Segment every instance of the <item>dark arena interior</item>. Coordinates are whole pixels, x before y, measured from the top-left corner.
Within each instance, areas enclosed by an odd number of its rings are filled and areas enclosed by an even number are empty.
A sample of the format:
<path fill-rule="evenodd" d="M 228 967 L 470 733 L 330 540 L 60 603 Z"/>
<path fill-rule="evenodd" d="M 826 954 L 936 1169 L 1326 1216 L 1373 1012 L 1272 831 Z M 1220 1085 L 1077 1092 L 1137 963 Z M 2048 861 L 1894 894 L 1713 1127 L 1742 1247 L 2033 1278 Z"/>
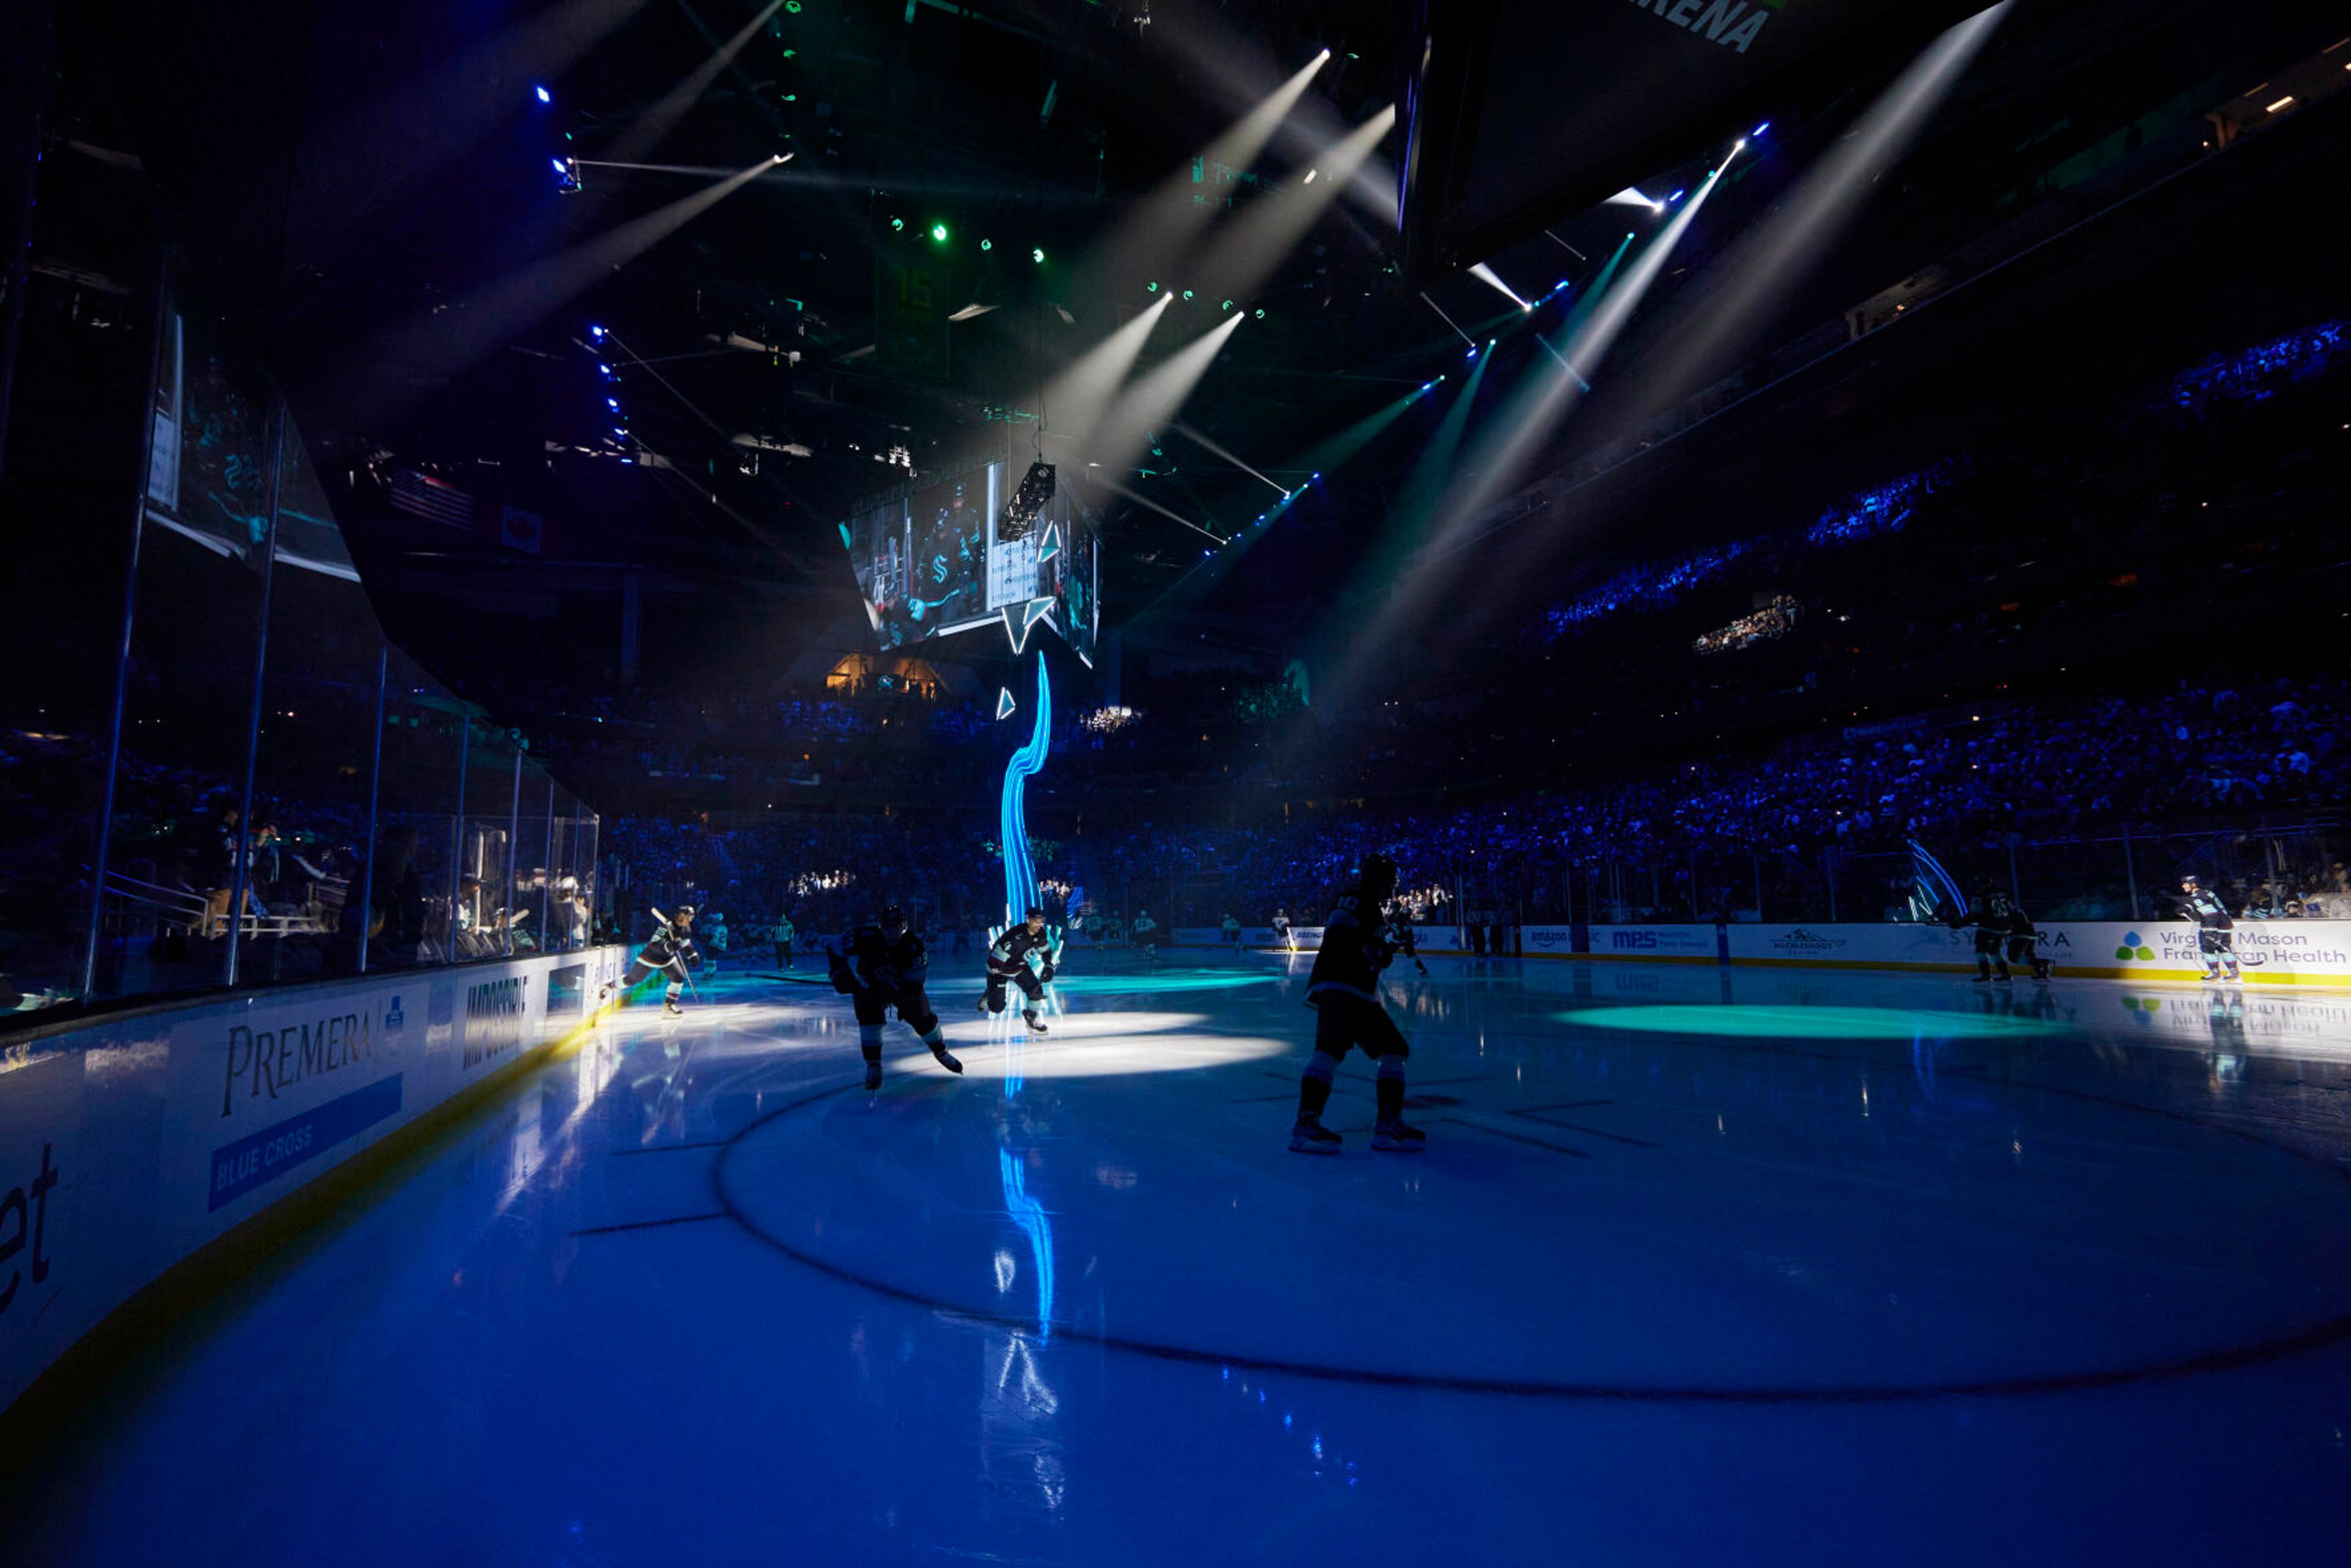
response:
<path fill-rule="evenodd" d="M 2207 0 L 0 0 L 0 1566 L 1505 1563 L 2320 1565 L 2351 1552 L 2351 5 Z"/>

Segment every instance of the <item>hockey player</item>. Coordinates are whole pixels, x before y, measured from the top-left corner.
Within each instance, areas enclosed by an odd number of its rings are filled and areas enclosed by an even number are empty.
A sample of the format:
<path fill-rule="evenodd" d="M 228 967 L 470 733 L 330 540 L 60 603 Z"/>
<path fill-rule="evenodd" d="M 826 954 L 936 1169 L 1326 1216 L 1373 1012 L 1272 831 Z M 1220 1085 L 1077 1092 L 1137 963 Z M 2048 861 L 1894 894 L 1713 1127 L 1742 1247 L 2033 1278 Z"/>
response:
<path fill-rule="evenodd" d="M 1986 984 L 1997 979 L 2005 983 L 2013 977 L 2003 951 L 2011 918 L 2007 894 L 1989 889 L 1981 893 L 1979 909 L 1966 914 L 1954 913 L 1949 920 L 1953 931 L 1972 925 L 1974 952 L 1979 970 L 1974 983 Z"/>
<path fill-rule="evenodd" d="M 883 908 L 876 922 L 852 930 L 841 949 L 827 952 L 834 988 L 852 997 L 865 1068 L 864 1085 L 868 1091 L 879 1089 L 883 1076 L 881 1060 L 883 1032 L 889 1010 L 895 1008 L 899 1019 L 915 1031 L 944 1069 L 960 1074 L 963 1065 L 946 1048 L 943 1030 L 925 993 L 927 954 L 921 937 L 911 931 L 904 910 L 894 904 Z"/>
<path fill-rule="evenodd" d="M 622 980 L 606 983 L 599 991 L 598 1003 L 600 1007 L 617 991 L 623 994 L 653 972 L 667 975 L 664 1010 L 670 1018 L 682 1016 L 679 998 L 686 981 L 689 966 L 701 960 L 691 933 L 696 911 L 691 904 L 681 904 L 674 915 L 665 915 L 657 908 L 651 911 L 657 922 L 655 932 L 632 961 Z"/>
<path fill-rule="evenodd" d="M 2182 875 L 2179 904 L 2182 915 L 2197 923 L 2199 956 L 2204 967 L 2203 980 L 2209 984 L 2221 980 L 2223 966 L 2229 981 L 2241 980 L 2241 970 L 2233 945 L 2233 922 L 2225 902 L 2214 891 L 2203 888 L 2196 873 Z"/>
<path fill-rule="evenodd" d="M 1157 924 L 1145 910 L 1139 910 L 1131 926 L 1132 940 L 1136 946 L 1142 949 L 1146 961 L 1155 964 L 1159 961 L 1156 940 Z"/>
<path fill-rule="evenodd" d="M 796 927 L 788 915 L 779 916 L 773 929 L 772 938 L 777 963 L 779 968 L 789 969 L 793 964 L 793 946 L 797 934 Z"/>
<path fill-rule="evenodd" d="M 1351 1048 L 1360 1045 L 1375 1063 L 1376 1121 L 1372 1147 L 1386 1152 L 1417 1152 L 1425 1148 L 1425 1134 L 1402 1122 L 1407 1042 L 1379 1000 L 1378 979 L 1392 956 L 1382 937 L 1381 909 L 1395 891 L 1398 870 L 1392 859 L 1377 854 L 1366 858 L 1354 883 L 1341 894 L 1330 914 L 1309 978 L 1307 1003 L 1318 1011 L 1314 1052 L 1302 1075 L 1299 1110 L 1289 1147 L 1297 1153 L 1336 1154 L 1343 1140 L 1320 1123 L 1338 1066 Z"/>
<path fill-rule="evenodd" d="M 1385 912 L 1382 937 L 1391 953 L 1410 958 L 1419 974 L 1425 977 L 1429 973 L 1417 953 L 1415 928 L 1410 910 L 1401 903 L 1390 904 Z"/>
<path fill-rule="evenodd" d="M 2005 957 L 2008 965 L 2029 965 L 2033 979 L 2044 982 L 2052 977 L 2053 964 L 2039 949 L 2037 925 L 2020 904 L 2011 900 L 2008 904 L 2005 925 L 2006 945 Z"/>
<path fill-rule="evenodd" d="M 1239 952 L 1241 945 L 1241 925 L 1234 915 L 1228 912 L 1223 915 L 1220 927 L 1225 944 L 1236 954 Z"/>
<path fill-rule="evenodd" d="M 1290 920 L 1286 912 L 1286 908 L 1279 907 L 1270 922 L 1277 942 L 1281 944 L 1293 955 L 1296 951 L 1296 943 L 1292 932 Z"/>
<path fill-rule="evenodd" d="M 1051 940 L 1047 933 L 1043 909 L 1031 906 L 1021 922 L 1008 927 L 989 947 L 986 961 L 987 988 L 977 1009 L 1000 1015 L 1007 1006 L 1007 985 L 1019 987 L 1025 998 L 1021 1015 L 1029 1031 L 1041 1036 L 1049 1031 L 1038 1012 L 1044 983 L 1051 981 L 1055 974 Z"/>

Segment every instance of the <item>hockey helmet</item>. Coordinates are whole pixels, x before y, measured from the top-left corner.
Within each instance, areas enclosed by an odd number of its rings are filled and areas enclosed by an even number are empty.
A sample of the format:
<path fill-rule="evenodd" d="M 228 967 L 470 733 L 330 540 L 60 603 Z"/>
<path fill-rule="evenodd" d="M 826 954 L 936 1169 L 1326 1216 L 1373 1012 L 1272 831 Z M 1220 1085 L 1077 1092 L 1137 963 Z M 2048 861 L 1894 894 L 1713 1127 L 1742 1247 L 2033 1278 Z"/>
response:
<path fill-rule="evenodd" d="M 680 904 L 674 913 L 673 920 L 682 923 L 690 922 L 696 916 L 696 908 L 690 904 Z"/>
<path fill-rule="evenodd" d="M 902 933 L 908 928 L 908 918 L 903 906 L 893 904 L 885 905 L 881 911 L 878 919 L 879 925 L 884 933 L 893 935 Z"/>
<path fill-rule="evenodd" d="M 2199 885 L 2199 878 L 2197 873 L 2191 872 L 2182 873 L 2180 879 L 2181 883 L 2184 888 L 2193 888 Z"/>

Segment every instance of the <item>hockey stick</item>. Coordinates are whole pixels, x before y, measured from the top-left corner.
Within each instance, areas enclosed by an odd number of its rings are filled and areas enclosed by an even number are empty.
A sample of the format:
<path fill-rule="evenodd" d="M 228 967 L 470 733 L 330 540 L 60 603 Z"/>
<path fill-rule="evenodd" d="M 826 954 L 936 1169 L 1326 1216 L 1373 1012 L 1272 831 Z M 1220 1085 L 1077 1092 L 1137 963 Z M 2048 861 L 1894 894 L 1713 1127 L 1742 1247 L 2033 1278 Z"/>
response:
<path fill-rule="evenodd" d="M 746 977 L 806 986 L 820 987 L 830 989 L 834 988 L 830 978 L 820 978 L 815 977 L 770 973 L 750 972 Z"/>

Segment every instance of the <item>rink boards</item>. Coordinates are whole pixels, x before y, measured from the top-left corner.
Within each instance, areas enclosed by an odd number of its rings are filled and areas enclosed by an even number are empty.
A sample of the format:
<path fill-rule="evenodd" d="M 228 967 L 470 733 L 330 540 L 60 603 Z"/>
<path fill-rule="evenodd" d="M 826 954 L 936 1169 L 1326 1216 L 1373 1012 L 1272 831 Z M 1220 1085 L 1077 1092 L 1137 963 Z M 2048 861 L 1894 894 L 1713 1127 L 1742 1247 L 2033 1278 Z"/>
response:
<path fill-rule="evenodd" d="M 1833 923 L 1785 925 L 1532 925 L 1516 928 L 1517 956 L 1772 967 L 1818 967 L 1929 972 L 1974 972 L 1973 932 L 1930 925 Z M 2188 922 L 2053 922 L 2040 927 L 2038 952 L 2073 977 L 2193 980 L 2202 974 L 2197 929 Z M 2258 984 L 2351 985 L 2351 920 L 2241 921 L 2233 933 L 2245 980 Z M 1416 945 L 1424 954 L 1458 954 L 1468 950 L 1458 927 L 1417 927 Z M 1224 946 L 1224 935 L 1212 927 L 1178 929 L 1175 945 L 1190 947 Z M 1270 927 L 1244 927 L 1240 946 L 1258 951 L 1281 951 Z M 1292 931 L 1298 951 L 1311 951 L 1319 944 L 1320 927 L 1299 927 Z"/>
<path fill-rule="evenodd" d="M 11 1041 L 0 1054 L 0 1408 L 14 1401 L 53 1362 L 119 1307 L 201 1251 L 420 1118 L 473 1093 L 587 1028 L 597 987 L 621 974 L 628 950 L 610 948 L 274 989 L 197 1005 L 146 1010 Z"/>

